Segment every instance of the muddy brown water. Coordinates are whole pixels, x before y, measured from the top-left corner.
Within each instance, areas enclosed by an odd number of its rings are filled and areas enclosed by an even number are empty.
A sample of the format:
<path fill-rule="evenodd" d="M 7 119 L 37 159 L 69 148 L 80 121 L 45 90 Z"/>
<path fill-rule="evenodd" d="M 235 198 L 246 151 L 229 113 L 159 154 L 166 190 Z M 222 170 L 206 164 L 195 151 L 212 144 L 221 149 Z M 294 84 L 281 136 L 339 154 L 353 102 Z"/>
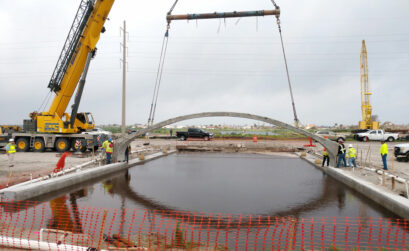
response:
<path fill-rule="evenodd" d="M 320 216 L 355 217 L 383 217 L 396 218 L 397 216 L 384 208 L 351 190 L 301 159 L 283 156 L 272 156 L 255 154 L 193 153 L 182 153 L 168 156 L 130 169 L 127 175 L 119 174 L 114 178 L 88 187 L 89 193 L 78 201 L 81 205 L 112 208 L 119 207 L 125 202 L 125 207 L 130 208 L 167 209 L 195 212 L 241 214 L 308 217 Z M 108 189 L 106 183 L 112 184 Z"/>

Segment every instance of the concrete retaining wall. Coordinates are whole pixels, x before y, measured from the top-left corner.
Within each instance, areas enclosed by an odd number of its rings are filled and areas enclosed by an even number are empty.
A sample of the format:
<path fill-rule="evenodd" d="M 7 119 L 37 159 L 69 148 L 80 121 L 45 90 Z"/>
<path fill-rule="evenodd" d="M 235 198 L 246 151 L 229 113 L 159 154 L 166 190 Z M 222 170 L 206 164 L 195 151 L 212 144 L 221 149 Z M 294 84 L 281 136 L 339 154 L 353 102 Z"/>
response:
<path fill-rule="evenodd" d="M 364 180 L 357 178 L 350 174 L 342 168 L 326 167 L 317 166 L 314 162 L 315 158 L 307 154 L 307 157 L 301 157 L 309 163 L 317 167 L 330 176 L 358 192 L 394 213 L 398 215 L 403 218 L 409 219 L 409 199 L 403 197 L 383 189 L 374 184 Z"/>
<path fill-rule="evenodd" d="M 26 200 L 53 192 L 85 182 L 90 180 L 108 175 L 120 171 L 125 170 L 133 166 L 147 162 L 176 152 L 177 151 L 171 151 L 166 154 L 161 152 L 146 156 L 144 160 L 134 159 L 130 160 L 129 163 L 122 162 L 83 170 L 57 177 L 52 178 L 45 180 L 20 186 L 6 188 L 0 191 L 0 198 L 3 199 L 20 201 L 22 200 Z"/>

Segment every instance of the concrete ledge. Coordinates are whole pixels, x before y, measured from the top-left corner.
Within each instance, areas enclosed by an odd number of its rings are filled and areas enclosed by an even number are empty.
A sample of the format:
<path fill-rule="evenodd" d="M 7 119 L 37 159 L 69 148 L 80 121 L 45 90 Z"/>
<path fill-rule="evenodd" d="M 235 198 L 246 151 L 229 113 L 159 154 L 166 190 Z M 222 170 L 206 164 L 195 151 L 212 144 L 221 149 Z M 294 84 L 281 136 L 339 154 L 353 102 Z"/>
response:
<path fill-rule="evenodd" d="M 403 218 L 409 219 L 409 199 L 400 196 L 390 192 L 386 190 L 381 189 L 372 183 L 359 178 L 353 176 L 346 171 L 342 168 L 326 167 L 317 166 L 314 162 L 314 157 L 307 155 L 307 157 L 303 158 L 305 160 L 309 163 L 320 169 L 328 175 L 344 184 L 384 207 Z"/>
<path fill-rule="evenodd" d="M 161 152 L 146 156 L 144 160 L 134 159 L 130 160 L 129 163 L 121 162 L 93 168 L 79 171 L 61 176 L 19 186 L 11 187 L 1 190 L 0 191 L 0 198 L 2 199 L 19 201 L 26 200 L 59 190 L 68 187 L 79 184 L 100 177 L 127 169 L 136 165 L 137 165 L 177 152 L 175 151 L 171 151 L 167 153 Z"/>

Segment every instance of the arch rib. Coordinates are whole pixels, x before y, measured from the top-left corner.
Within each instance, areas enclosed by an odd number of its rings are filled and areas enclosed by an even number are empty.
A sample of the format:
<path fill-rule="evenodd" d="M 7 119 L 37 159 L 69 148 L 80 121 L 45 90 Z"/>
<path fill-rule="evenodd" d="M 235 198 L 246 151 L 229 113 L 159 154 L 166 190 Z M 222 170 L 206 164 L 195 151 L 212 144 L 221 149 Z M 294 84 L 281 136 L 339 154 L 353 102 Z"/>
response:
<path fill-rule="evenodd" d="M 212 117 L 230 117 L 251 119 L 253 120 L 260 121 L 277 126 L 281 128 L 287 129 L 305 136 L 309 137 L 313 139 L 322 145 L 327 149 L 330 156 L 331 164 L 333 165 L 337 154 L 338 144 L 332 141 L 318 136 L 312 133 L 305 130 L 301 129 L 280 121 L 270 118 L 253 114 L 232 112 L 204 112 L 202 113 L 198 113 L 180 116 L 163 121 L 129 135 L 120 138 L 116 141 L 114 154 L 114 158 L 120 161 L 124 161 L 124 153 L 126 148 L 132 141 L 138 137 L 145 135 L 146 133 L 162 127 L 182 121 L 199 118 Z"/>

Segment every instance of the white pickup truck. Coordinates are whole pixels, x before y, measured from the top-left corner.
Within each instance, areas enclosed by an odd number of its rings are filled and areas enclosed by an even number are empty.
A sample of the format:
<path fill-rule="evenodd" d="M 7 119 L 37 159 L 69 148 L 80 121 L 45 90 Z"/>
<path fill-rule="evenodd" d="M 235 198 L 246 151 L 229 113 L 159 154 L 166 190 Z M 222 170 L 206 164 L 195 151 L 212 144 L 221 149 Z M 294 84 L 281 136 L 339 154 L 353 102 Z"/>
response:
<path fill-rule="evenodd" d="M 398 139 L 399 138 L 399 134 L 395 133 L 391 133 L 385 132 L 382 130 L 368 130 L 370 131 L 359 133 L 357 135 L 357 139 L 359 140 L 366 141 L 370 140 L 379 141 L 383 140 L 391 142 Z"/>
<path fill-rule="evenodd" d="M 406 159 L 406 161 L 409 161 L 409 143 L 403 143 L 405 144 L 401 144 L 395 145 L 394 149 L 394 153 L 395 157 L 399 160 L 403 158 L 402 157 Z"/>

